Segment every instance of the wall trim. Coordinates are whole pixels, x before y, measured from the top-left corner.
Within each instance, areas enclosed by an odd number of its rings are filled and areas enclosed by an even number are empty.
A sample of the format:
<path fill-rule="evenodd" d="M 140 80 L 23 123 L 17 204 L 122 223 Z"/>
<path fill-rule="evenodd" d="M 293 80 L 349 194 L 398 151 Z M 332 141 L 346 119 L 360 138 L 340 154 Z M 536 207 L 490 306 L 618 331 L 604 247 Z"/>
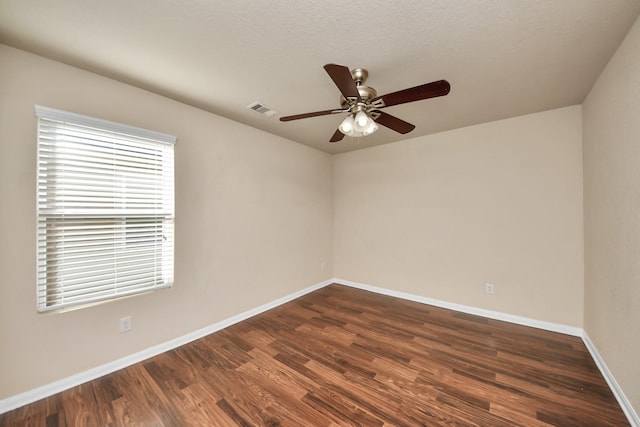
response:
<path fill-rule="evenodd" d="M 279 306 L 314 291 L 327 286 L 335 281 L 327 280 L 288 295 L 213 324 L 182 336 L 151 347 L 141 351 L 88 370 L 5 399 L 0 400 L 0 414 L 10 411 L 95 379 L 111 373 L 188 343 Z"/>
<path fill-rule="evenodd" d="M 636 412 L 617 382 L 593 343 L 586 332 L 587 331 L 583 331 L 582 339 L 599 369 L 617 400 L 630 423 L 634 427 L 640 427 L 640 416 Z"/>
<path fill-rule="evenodd" d="M 578 337 L 583 337 L 583 329 L 578 327 L 543 321 L 526 317 L 469 306 L 429 298 L 412 294 L 396 291 L 342 279 L 335 278 L 334 283 L 340 284 L 385 295 L 452 310 L 516 324 L 550 331 Z"/>

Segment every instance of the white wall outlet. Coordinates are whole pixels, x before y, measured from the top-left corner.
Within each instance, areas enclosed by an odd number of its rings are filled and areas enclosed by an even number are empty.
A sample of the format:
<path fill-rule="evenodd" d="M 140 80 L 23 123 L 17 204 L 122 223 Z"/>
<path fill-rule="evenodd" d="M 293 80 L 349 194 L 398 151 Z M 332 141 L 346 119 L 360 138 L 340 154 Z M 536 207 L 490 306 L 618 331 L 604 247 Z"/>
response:
<path fill-rule="evenodd" d="M 323 271 L 324 271 L 325 263 L 323 260 L 320 264 L 320 270 Z"/>
<path fill-rule="evenodd" d="M 121 318 L 119 323 L 120 325 L 120 333 L 122 333 L 130 331 L 132 326 L 132 320 L 131 316 L 126 316 Z"/>
<path fill-rule="evenodd" d="M 494 293 L 494 284 L 492 283 L 486 283 L 485 286 L 485 293 L 489 295 L 495 294 Z"/>

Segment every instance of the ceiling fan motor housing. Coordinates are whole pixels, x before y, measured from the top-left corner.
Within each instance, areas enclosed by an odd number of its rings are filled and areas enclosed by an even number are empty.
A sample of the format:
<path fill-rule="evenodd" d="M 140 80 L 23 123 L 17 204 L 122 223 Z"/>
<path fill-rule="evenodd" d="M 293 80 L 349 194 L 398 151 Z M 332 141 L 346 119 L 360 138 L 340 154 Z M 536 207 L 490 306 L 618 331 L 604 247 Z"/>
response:
<path fill-rule="evenodd" d="M 363 68 L 358 68 L 351 70 L 351 75 L 356 84 L 358 92 L 363 103 L 367 104 L 370 99 L 377 97 L 377 92 L 374 88 L 364 85 L 364 83 L 368 77 L 368 71 Z M 344 96 L 340 95 L 340 105 L 344 108 L 349 108 L 358 104 L 355 100 L 347 100 Z"/>
<path fill-rule="evenodd" d="M 377 97 L 377 93 L 375 89 L 367 86 L 360 85 L 356 87 L 361 98 L 363 103 L 367 104 L 370 99 Z M 348 107 L 358 104 L 356 99 L 351 100 L 347 100 L 344 96 L 340 95 L 340 105 L 344 108 L 350 108 Z"/>

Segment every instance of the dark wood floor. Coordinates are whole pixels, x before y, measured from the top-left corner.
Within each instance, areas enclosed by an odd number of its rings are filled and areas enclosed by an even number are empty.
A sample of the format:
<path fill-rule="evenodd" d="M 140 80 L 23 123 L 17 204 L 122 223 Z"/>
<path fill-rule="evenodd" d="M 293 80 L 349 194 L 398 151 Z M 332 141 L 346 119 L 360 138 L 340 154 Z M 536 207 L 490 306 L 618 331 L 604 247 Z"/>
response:
<path fill-rule="evenodd" d="M 626 426 L 627 420 L 580 339 L 415 303 L 336 285 L 332 285 L 199 340 L 117 372 L 0 416 L 1 426 L 117 426 L 124 425 L 155 426 L 390 426 Z"/>

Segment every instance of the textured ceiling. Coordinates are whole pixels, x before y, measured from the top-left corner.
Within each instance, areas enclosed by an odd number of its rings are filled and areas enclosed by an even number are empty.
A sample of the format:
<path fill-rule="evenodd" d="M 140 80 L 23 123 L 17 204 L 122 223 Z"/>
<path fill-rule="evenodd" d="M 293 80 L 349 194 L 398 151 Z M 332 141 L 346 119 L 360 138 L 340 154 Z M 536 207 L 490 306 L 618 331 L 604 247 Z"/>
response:
<path fill-rule="evenodd" d="M 640 12 L 640 0 L 349 0 L 274 0 L 270 1 L 160 0 L 0 0 L 0 38 L 1 42 L 144 88 L 263 130 L 334 154 L 455 128 L 581 103 Z M 335 115 L 282 123 L 278 117 L 339 107 L 339 92 L 321 66 L 329 62 L 369 69 L 368 84 L 382 94 L 441 79 L 449 80 L 452 87 L 450 95 L 389 108 L 385 111 L 416 125 L 415 131 L 403 136 L 383 127 L 373 135 L 359 139 L 346 138 L 337 144 L 327 143 L 342 118 Z M 271 119 L 245 108 L 256 100 L 278 111 Z"/>

